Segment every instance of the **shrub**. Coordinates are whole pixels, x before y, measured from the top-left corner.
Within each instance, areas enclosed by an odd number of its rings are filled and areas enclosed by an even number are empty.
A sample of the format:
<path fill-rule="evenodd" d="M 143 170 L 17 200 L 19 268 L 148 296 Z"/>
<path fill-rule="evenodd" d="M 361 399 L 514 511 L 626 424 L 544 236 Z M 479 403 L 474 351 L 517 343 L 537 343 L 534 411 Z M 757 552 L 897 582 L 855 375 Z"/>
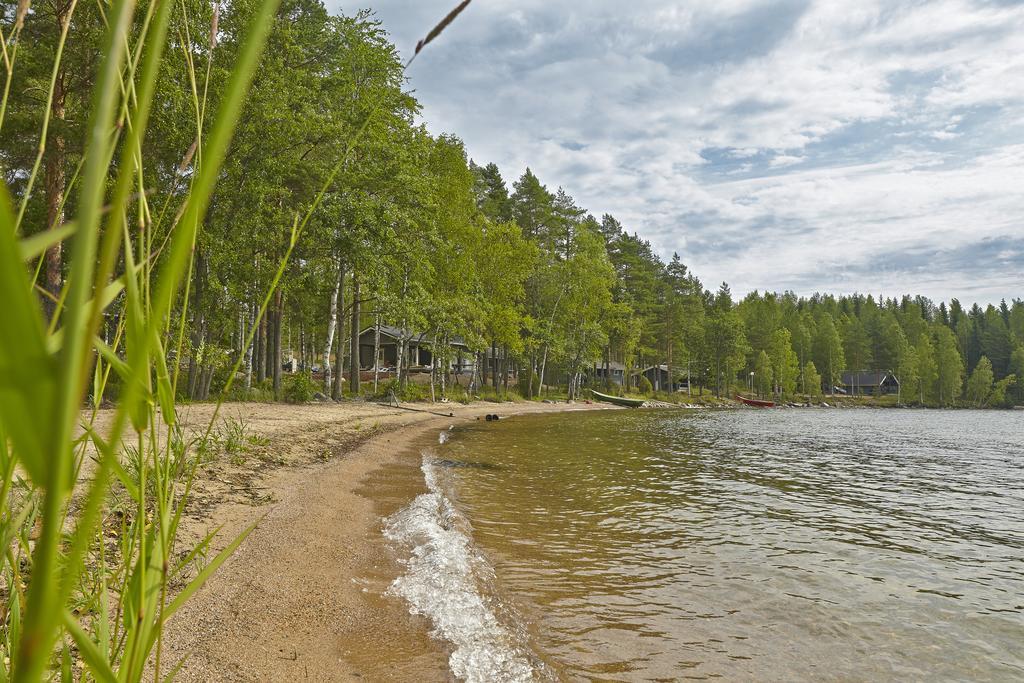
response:
<path fill-rule="evenodd" d="M 282 383 L 283 397 L 286 402 L 296 404 L 301 404 L 310 402 L 317 390 L 317 386 L 310 375 L 304 371 L 296 374 L 286 376 Z"/>
<path fill-rule="evenodd" d="M 247 389 L 244 385 L 244 381 L 237 381 L 230 391 L 227 397 L 227 401 L 256 402 L 265 403 L 274 402 L 275 398 L 273 389 L 272 380 L 266 380 L 256 384 Z"/>
<path fill-rule="evenodd" d="M 653 391 L 653 386 L 649 379 L 645 376 L 641 376 L 639 384 L 639 388 L 640 392 L 646 396 L 652 395 Z"/>
<path fill-rule="evenodd" d="M 467 404 L 471 402 L 472 398 L 466 388 L 458 384 L 449 385 L 447 392 L 447 399 L 463 404 Z"/>
<path fill-rule="evenodd" d="M 397 378 L 392 377 L 378 383 L 377 391 L 373 396 L 374 398 L 379 400 L 388 398 L 393 391 L 396 397 L 399 395 L 399 383 Z"/>
<path fill-rule="evenodd" d="M 539 395 L 540 385 L 539 377 L 535 371 L 529 370 L 520 373 L 518 387 L 519 392 L 522 397 L 529 399 Z"/>
<path fill-rule="evenodd" d="M 396 393 L 401 401 L 411 402 L 424 400 L 429 394 L 429 387 L 412 382 L 408 382 L 405 388 L 401 391 Z"/>

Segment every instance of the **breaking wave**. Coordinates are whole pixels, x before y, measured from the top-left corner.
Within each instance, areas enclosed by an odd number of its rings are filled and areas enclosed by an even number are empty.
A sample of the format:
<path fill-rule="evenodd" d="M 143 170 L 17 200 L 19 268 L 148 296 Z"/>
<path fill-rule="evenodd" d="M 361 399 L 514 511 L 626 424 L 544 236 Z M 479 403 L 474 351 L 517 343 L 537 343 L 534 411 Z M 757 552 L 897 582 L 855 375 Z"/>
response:
<path fill-rule="evenodd" d="M 434 636 L 448 641 L 453 649 L 449 663 L 453 675 L 470 683 L 498 681 L 518 682 L 551 679 L 550 672 L 528 647 L 526 632 L 509 608 L 500 602 L 494 590 L 494 570 L 473 544 L 470 524 L 453 504 L 438 481 L 440 472 L 430 453 L 424 452 L 422 468 L 428 491 L 386 520 L 384 534 L 387 539 L 409 554 L 405 573 L 392 583 L 388 592 L 407 600 L 412 613 L 426 616 L 432 623 Z M 448 439 L 442 431 L 441 444 Z"/>

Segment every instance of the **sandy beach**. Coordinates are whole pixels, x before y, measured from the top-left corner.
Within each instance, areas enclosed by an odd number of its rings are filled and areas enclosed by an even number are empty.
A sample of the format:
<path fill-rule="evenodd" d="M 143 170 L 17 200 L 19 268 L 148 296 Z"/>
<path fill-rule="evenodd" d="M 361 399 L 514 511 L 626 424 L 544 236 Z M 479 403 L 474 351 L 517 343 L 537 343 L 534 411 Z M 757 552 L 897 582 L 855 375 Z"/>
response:
<path fill-rule="evenodd" d="M 401 569 L 381 535 L 381 521 L 426 489 L 420 468 L 422 448 L 436 441 L 439 430 L 492 413 L 507 418 L 519 413 L 608 408 L 584 404 L 417 404 L 405 410 L 363 403 L 295 405 L 272 404 L 227 404 L 221 409 L 220 425 L 243 425 L 247 438 L 260 445 L 256 454 L 217 459 L 205 467 L 182 530 L 183 541 L 193 540 L 221 527 L 209 558 L 257 519 L 260 524 L 198 594 L 169 622 L 163 646 L 163 669 L 183 661 L 178 681 L 376 680 L 451 680 L 445 645 L 429 636 L 430 623 L 411 614 L 401 599 L 383 594 Z M 184 422 L 196 429 L 209 422 L 213 406 L 198 405 L 184 408 Z"/>

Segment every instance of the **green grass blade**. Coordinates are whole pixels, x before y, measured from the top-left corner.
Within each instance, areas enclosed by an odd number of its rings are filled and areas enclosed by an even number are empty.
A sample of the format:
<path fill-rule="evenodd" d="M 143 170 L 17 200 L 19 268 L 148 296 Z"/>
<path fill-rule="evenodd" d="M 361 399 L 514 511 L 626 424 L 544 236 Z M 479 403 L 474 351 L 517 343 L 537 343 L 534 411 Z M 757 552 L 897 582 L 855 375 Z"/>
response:
<path fill-rule="evenodd" d="M 45 426 L 55 397 L 56 368 L 46 350 L 43 321 L 21 255 L 20 247 L 15 237 L 13 216 L 6 189 L 0 185 L 0 292 L 4 292 L 5 306 L 4 322 L 0 326 L 0 416 L 13 443 L 16 455 L 31 479 L 39 485 L 46 481 L 46 454 L 50 452 L 52 428 Z"/>
<path fill-rule="evenodd" d="M 131 477 L 124 468 L 119 459 L 115 458 L 110 459 L 110 466 L 115 475 L 125 488 L 132 500 L 139 501 L 139 488 Z M 93 428 L 87 427 L 86 431 L 89 437 L 93 442 L 99 454 L 111 452 L 111 448 Z"/>
<path fill-rule="evenodd" d="M 95 679 L 104 683 L 117 683 L 117 679 L 105 654 L 79 624 L 76 618 L 65 609 L 63 615 L 64 626 L 72 637 L 78 649 L 80 655 Z"/>
<path fill-rule="evenodd" d="M 213 574 L 234 552 L 263 519 L 262 515 L 258 520 L 248 527 L 223 550 L 205 567 L 199 573 L 166 608 L 162 617 L 163 621 L 169 619 L 177 610 L 181 608 L 194 593 L 200 589 Z"/>
<path fill-rule="evenodd" d="M 171 577 L 174 578 L 201 554 L 203 554 L 210 545 L 212 541 L 220 531 L 221 527 L 217 527 L 207 535 L 189 551 L 187 555 L 179 560 L 173 570 Z"/>
<path fill-rule="evenodd" d="M 58 379 L 61 387 L 45 405 L 37 405 L 27 425 L 49 439 L 42 518 L 42 530 L 33 554 L 32 574 L 22 635 L 14 661 L 14 680 L 18 683 L 34 683 L 42 677 L 58 633 L 65 594 L 60 576 L 59 547 L 63 523 L 62 508 L 73 470 L 72 435 L 81 407 L 87 376 L 86 358 L 91 346 L 91 336 L 87 334 L 89 313 L 87 305 L 91 293 L 98 230 L 112 149 L 112 133 L 122 67 L 125 56 L 125 39 L 130 29 L 134 8 L 133 0 L 117 0 L 113 7 L 103 50 L 103 57 L 93 96 L 77 215 L 79 230 L 74 241 L 66 303 L 64 335 Z M 14 239 L 5 235 L 0 241 Z"/>
<path fill-rule="evenodd" d="M 166 361 L 166 357 L 162 343 L 158 338 L 156 351 L 154 355 L 154 360 L 156 367 L 157 395 L 163 421 L 169 428 L 176 424 L 175 396 Z"/>
<path fill-rule="evenodd" d="M 173 683 L 179 673 L 187 660 L 188 655 L 186 655 L 177 662 L 163 679 L 164 683 Z"/>
<path fill-rule="evenodd" d="M 23 261 L 28 261 L 42 255 L 53 246 L 63 241 L 74 234 L 77 226 L 74 222 L 69 222 L 57 228 L 40 232 L 20 240 L 20 247 Z"/>

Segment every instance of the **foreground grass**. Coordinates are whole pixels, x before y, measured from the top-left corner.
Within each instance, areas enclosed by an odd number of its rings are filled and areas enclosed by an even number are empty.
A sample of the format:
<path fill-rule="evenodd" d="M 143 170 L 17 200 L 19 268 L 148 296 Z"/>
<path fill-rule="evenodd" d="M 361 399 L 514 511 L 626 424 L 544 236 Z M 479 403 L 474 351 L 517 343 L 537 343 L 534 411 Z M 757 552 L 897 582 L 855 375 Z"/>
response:
<path fill-rule="evenodd" d="M 176 400 L 180 368 L 167 360 L 182 358 L 194 253 L 203 220 L 277 11 L 279 0 L 255 1 L 215 111 L 209 109 L 202 71 L 208 78 L 218 36 L 216 12 L 209 30 L 210 44 L 199 48 L 190 39 L 190 11 L 185 4 L 115 0 L 102 4 L 103 34 L 90 101 L 82 162 L 62 194 L 74 198 L 69 222 L 27 229 L 24 209 L 39 172 L 39 158 L 30 170 L 17 212 L 6 186 L 0 184 L 0 287 L 6 314 L 0 331 L 0 682 L 52 680 L 113 682 L 172 679 L 179 664 L 161 661 L 164 626 L 246 537 L 250 526 L 211 558 L 212 533 L 184 546 L 179 536 L 181 521 L 199 472 L 215 453 L 243 461 L 260 440 L 236 422 L 217 429 L 219 402 L 204 429 L 183 429 Z M 186 69 L 195 138 L 181 163 L 163 206 L 151 206 L 152 180 L 144 175 L 147 130 L 162 65 Z M 5 77 L 0 104 L 0 135 L 17 61 L 21 27 L 32 3 L 18 2 L 13 28 L 0 34 Z M 52 100 L 76 1 L 67 6 L 39 124 L 39 155 L 45 148 Z M 70 256 L 60 292 L 35 285 L 45 253 L 65 243 Z M 304 214 L 294 216 L 289 242 L 256 320 L 262 317 L 294 247 L 325 193 L 326 184 Z M 100 413 L 113 378 L 119 389 L 114 409 Z M 454 19 L 455 11 L 419 43 L 417 53 Z M 164 59 L 168 44 L 182 48 L 185 61 Z M 239 355 L 221 397 L 228 395 L 243 357 Z M 359 139 L 375 112 L 372 108 L 351 143 Z M 114 333 L 100 338 L 100 329 L 113 321 Z M 345 163 L 351 144 L 327 184 Z"/>

